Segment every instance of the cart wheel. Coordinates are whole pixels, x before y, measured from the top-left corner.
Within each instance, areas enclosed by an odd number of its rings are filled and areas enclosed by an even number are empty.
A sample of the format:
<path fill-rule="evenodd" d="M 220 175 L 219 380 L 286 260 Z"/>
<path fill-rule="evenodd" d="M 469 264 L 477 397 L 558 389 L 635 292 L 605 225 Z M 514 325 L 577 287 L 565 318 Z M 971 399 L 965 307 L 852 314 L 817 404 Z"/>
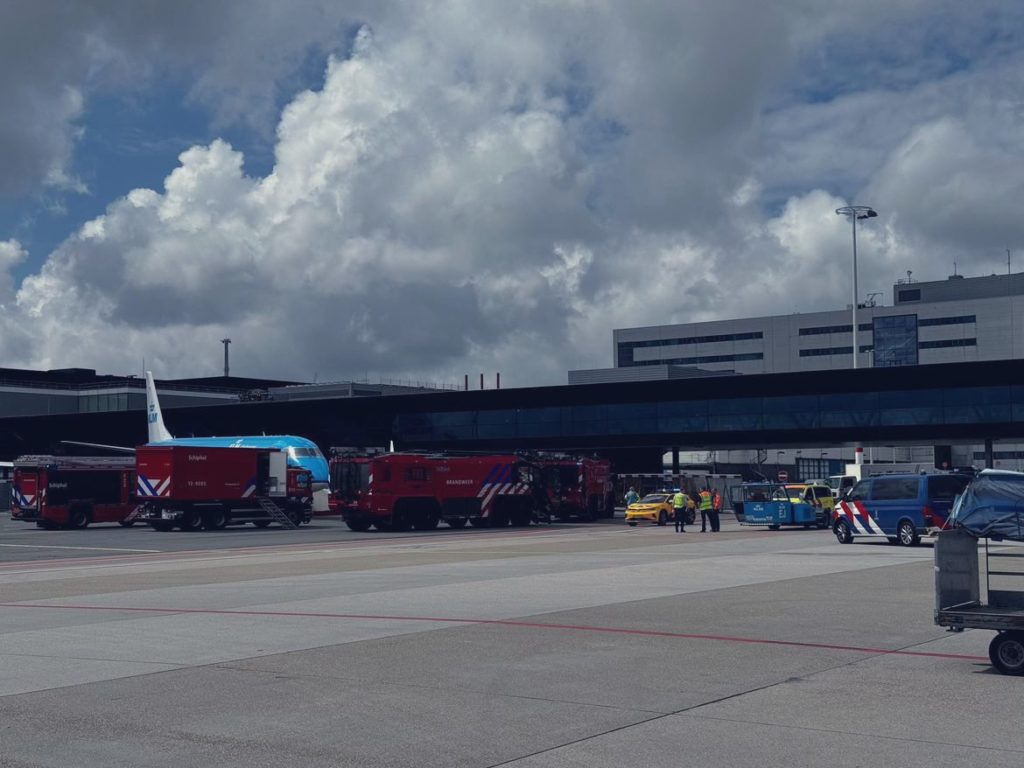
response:
<path fill-rule="evenodd" d="M 907 547 L 915 546 L 919 544 L 920 538 L 914 526 L 910 521 L 904 520 L 900 524 L 897 530 L 897 537 L 900 544 Z"/>
<path fill-rule="evenodd" d="M 780 530 L 780 525 L 776 524 L 768 524 L 768 529 L 772 531 L 776 531 Z"/>
<path fill-rule="evenodd" d="M 848 524 L 845 520 L 838 520 L 833 529 L 839 543 L 844 544 L 852 543 L 853 537 Z"/>
<path fill-rule="evenodd" d="M 998 633 L 989 644 L 989 657 L 994 667 L 1003 674 L 1018 676 L 1024 675 L 1024 632 L 1014 631 Z"/>

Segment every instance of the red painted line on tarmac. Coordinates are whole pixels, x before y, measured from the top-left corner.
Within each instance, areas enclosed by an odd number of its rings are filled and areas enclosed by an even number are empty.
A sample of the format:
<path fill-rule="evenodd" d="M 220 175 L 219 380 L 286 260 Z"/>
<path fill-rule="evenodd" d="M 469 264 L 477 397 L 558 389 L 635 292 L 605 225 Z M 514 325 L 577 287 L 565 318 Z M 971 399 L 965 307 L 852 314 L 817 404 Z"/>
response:
<path fill-rule="evenodd" d="M 902 650 L 823 643 L 778 640 L 722 635 L 717 635 L 585 625 L 544 623 L 512 620 L 414 616 L 350 614 L 318 612 L 263 611 L 249 610 L 170 608 L 32 604 L 28 603 L 0 603 L 0 608 L 14 608 L 176 614 L 274 617 L 319 618 L 378 621 L 432 622 L 465 625 L 491 625 L 537 629 L 570 631 L 708 641 L 842 651 L 870 654 L 981 661 L 989 662 L 988 657 L 965 654 Z"/>

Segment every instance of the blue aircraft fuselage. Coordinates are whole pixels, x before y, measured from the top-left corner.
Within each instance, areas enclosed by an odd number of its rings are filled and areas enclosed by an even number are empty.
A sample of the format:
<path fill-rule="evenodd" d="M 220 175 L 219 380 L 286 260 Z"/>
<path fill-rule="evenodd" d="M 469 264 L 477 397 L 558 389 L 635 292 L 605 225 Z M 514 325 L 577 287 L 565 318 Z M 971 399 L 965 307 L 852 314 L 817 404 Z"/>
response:
<path fill-rule="evenodd" d="M 327 460 L 313 441 L 301 437 L 288 435 L 276 435 L 274 436 L 246 436 L 191 438 L 174 438 L 170 440 L 158 441 L 147 443 L 153 446 L 170 446 L 179 445 L 195 447 L 232 447 L 277 449 L 286 453 L 289 466 L 301 467 L 311 472 L 313 485 L 325 487 L 329 480 L 329 470 Z"/>

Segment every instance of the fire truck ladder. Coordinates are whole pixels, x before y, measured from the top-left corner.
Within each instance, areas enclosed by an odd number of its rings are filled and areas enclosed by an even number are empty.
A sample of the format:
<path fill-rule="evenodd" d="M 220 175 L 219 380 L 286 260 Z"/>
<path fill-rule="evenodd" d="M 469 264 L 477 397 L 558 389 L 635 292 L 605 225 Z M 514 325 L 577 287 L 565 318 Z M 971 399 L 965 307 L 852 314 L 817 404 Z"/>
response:
<path fill-rule="evenodd" d="M 296 529 L 299 527 L 294 522 L 274 501 L 267 497 L 263 496 L 254 497 L 260 508 L 264 510 L 272 519 L 283 527 L 289 529 Z"/>

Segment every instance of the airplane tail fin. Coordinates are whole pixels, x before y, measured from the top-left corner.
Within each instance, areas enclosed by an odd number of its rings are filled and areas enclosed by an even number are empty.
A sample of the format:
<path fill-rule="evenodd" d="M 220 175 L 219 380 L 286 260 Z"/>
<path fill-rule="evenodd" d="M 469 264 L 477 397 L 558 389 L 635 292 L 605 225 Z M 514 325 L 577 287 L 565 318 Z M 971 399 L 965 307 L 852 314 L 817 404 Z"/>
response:
<path fill-rule="evenodd" d="M 148 431 L 148 442 L 155 442 L 173 440 L 173 436 L 167 429 L 164 423 L 153 377 L 151 371 L 146 371 L 146 384 Z"/>

